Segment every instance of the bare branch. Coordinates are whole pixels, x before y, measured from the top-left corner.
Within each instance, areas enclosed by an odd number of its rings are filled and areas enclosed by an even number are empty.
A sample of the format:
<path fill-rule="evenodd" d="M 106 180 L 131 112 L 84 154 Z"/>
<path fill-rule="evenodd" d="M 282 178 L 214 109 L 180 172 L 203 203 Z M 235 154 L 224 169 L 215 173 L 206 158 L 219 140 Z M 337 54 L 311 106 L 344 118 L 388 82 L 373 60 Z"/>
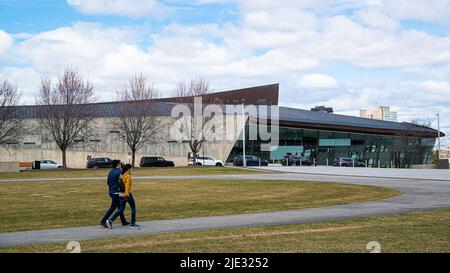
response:
<path fill-rule="evenodd" d="M 410 123 L 421 126 L 430 127 L 433 123 L 435 119 L 431 117 L 426 117 L 424 118 L 415 118 L 411 119 Z"/>
<path fill-rule="evenodd" d="M 205 125 L 213 118 L 209 117 L 204 117 L 203 115 L 199 117 L 194 115 L 193 107 L 191 110 L 191 117 L 180 117 L 178 121 L 183 129 L 183 138 L 188 141 L 192 154 L 194 167 L 196 164 L 196 159 L 203 145 L 209 137 L 210 132 L 205 129 Z M 173 93 L 174 97 L 192 97 L 194 102 L 194 97 L 202 97 L 202 111 L 207 104 L 216 102 L 212 97 L 207 95 L 211 93 L 209 87 L 209 82 L 202 78 L 198 79 L 194 79 L 187 83 L 183 81 L 179 82 Z M 183 100 L 179 99 L 181 103 Z"/>
<path fill-rule="evenodd" d="M 21 120 L 16 117 L 17 108 L 15 106 L 19 103 L 21 96 L 18 92 L 16 87 L 5 80 L 0 83 L 0 145 L 16 140 L 20 133 L 21 124 Z"/>
<path fill-rule="evenodd" d="M 88 80 L 84 80 L 77 70 L 67 66 L 63 75 L 59 77 L 55 85 L 50 76 L 43 76 L 41 79 L 41 86 L 39 95 L 35 103 L 40 106 L 37 114 L 42 126 L 49 131 L 58 146 L 62 152 L 63 165 L 67 168 L 66 155 L 66 150 L 75 144 L 75 139 L 84 137 L 91 132 L 91 122 L 94 118 L 94 109 L 87 104 L 95 102 L 92 83 Z"/>
<path fill-rule="evenodd" d="M 209 82 L 203 78 L 197 78 L 199 79 L 194 79 L 187 82 L 183 81 L 179 81 L 173 93 L 173 97 L 180 98 L 179 102 L 186 101 L 181 98 L 192 97 L 203 97 L 203 102 L 208 103 L 214 103 L 214 101 L 209 101 L 210 96 L 206 96 L 212 93 L 209 86 Z"/>
<path fill-rule="evenodd" d="M 154 143 L 157 135 L 161 131 L 162 126 L 152 112 L 152 108 L 155 104 L 154 100 L 159 97 L 158 92 L 154 85 L 149 83 L 146 77 L 141 74 L 131 78 L 128 83 L 122 90 L 117 92 L 117 112 L 118 118 L 113 121 L 113 127 L 120 131 L 118 135 L 119 139 L 127 144 L 131 151 L 132 155 L 132 165 L 135 166 L 135 153 L 142 148 L 145 144 Z"/>

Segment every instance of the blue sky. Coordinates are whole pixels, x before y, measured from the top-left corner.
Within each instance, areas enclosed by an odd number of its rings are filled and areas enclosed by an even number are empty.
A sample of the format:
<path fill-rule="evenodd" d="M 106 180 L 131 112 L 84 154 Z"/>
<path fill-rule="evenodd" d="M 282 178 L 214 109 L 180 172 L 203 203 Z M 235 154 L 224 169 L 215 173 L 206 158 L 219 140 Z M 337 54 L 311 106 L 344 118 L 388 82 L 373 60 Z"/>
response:
<path fill-rule="evenodd" d="M 214 3 L 203 5 L 188 2 L 180 4 L 162 1 L 161 2 L 168 6 L 171 10 L 166 18 L 156 18 L 147 16 L 143 17 L 132 18 L 121 15 L 86 15 L 79 12 L 70 5 L 64 0 L 0 0 L 0 23 L 3 30 L 12 33 L 18 33 L 22 32 L 33 33 L 37 33 L 54 29 L 63 26 L 69 26 L 73 23 L 78 21 L 91 22 L 100 22 L 105 25 L 109 26 L 138 25 L 146 24 L 157 30 L 161 29 L 165 24 L 176 22 L 182 24 L 213 23 L 218 23 L 228 21 L 234 18 L 230 16 L 239 12 L 235 3 L 231 2 L 227 3 Z"/>
<path fill-rule="evenodd" d="M 144 73 L 157 85 L 163 95 L 170 96 L 177 81 L 203 76 L 208 79 L 213 89 L 217 91 L 277 82 L 281 84 L 281 105 L 306 108 L 321 104 L 334 107 L 337 113 L 357 115 L 360 108 L 387 105 L 398 111 L 401 122 L 418 117 L 431 117 L 438 111 L 442 113 L 443 127 L 450 131 L 450 0 L 340 0 L 336 1 L 286 0 L 273 1 L 269 0 L 164 0 L 37 0 L 0 0 L 0 77 L 14 82 L 22 92 L 24 104 L 32 102 L 39 86 L 39 77 L 45 74 L 58 75 L 66 65 L 73 65 L 93 81 L 99 100 L 111 100 L 111 94 L 133 74 Z"/>

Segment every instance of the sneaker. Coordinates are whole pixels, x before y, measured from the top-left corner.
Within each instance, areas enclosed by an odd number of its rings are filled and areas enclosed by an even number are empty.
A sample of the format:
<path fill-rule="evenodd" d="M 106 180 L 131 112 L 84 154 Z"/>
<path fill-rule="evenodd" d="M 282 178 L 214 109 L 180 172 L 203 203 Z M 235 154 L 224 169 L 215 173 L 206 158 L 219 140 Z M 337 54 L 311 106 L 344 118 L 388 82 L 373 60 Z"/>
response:
<path fill-rule="evenodd" d="M 141 226 L 137 224 L 130 224 L 130 227 L 133 228 L 140 228 Z"/>
<path fill-rule="evenodd" d="M 126 223 L 122 223 L 122 226 L 129 226 L 131 224 L 128 222 L 124 222 Z"/>
<path fill-rule="evenodd" d="M 111 220 L 107 220 L 106 223 L 106 225 L 108 229 L 112 229 L 112 224 Z"/>
<path fill-rule="evenodd" d="M 108 225 L 107 227 L 106 222 L 101 222 L 100 225 L 105 228 L 108 228 Z"/>

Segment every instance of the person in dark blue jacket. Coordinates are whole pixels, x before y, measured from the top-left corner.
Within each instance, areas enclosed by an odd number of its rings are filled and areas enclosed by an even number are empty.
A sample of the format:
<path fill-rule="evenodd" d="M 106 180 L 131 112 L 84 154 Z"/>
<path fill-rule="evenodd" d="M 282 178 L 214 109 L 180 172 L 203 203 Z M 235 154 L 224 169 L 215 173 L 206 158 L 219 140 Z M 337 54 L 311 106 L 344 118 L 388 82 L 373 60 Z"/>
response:
<path fill-rule="evenodd" d="M 112 160 L 112 168 L 108 174 L 107 183 L 109 190 L 109 194 L 111 198 L 111 204 L 109 209 L 106 213 L 102 219 L 100 223 L 103 227 L 107 228 L 106 221 L 120 206 L 119 188 L 120 178 L 122 173 L 121 168 L 121 164 L 120 160 Z M 126 219 L 123 213 L 119 215 L 123 226 L 126 226 L 130 224 Z"/>

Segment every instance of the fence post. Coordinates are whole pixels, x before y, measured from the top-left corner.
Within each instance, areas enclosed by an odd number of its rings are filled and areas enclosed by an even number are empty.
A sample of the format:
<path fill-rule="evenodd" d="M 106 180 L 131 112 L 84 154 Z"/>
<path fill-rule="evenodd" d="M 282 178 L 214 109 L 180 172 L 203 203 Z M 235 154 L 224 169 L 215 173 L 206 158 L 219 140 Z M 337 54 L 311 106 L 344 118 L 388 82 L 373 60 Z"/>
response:
<path fill-rule="evenodd" d="M 329 166 L 329 159 L 327 157 L 326 161 L 326 165 Z"/>

